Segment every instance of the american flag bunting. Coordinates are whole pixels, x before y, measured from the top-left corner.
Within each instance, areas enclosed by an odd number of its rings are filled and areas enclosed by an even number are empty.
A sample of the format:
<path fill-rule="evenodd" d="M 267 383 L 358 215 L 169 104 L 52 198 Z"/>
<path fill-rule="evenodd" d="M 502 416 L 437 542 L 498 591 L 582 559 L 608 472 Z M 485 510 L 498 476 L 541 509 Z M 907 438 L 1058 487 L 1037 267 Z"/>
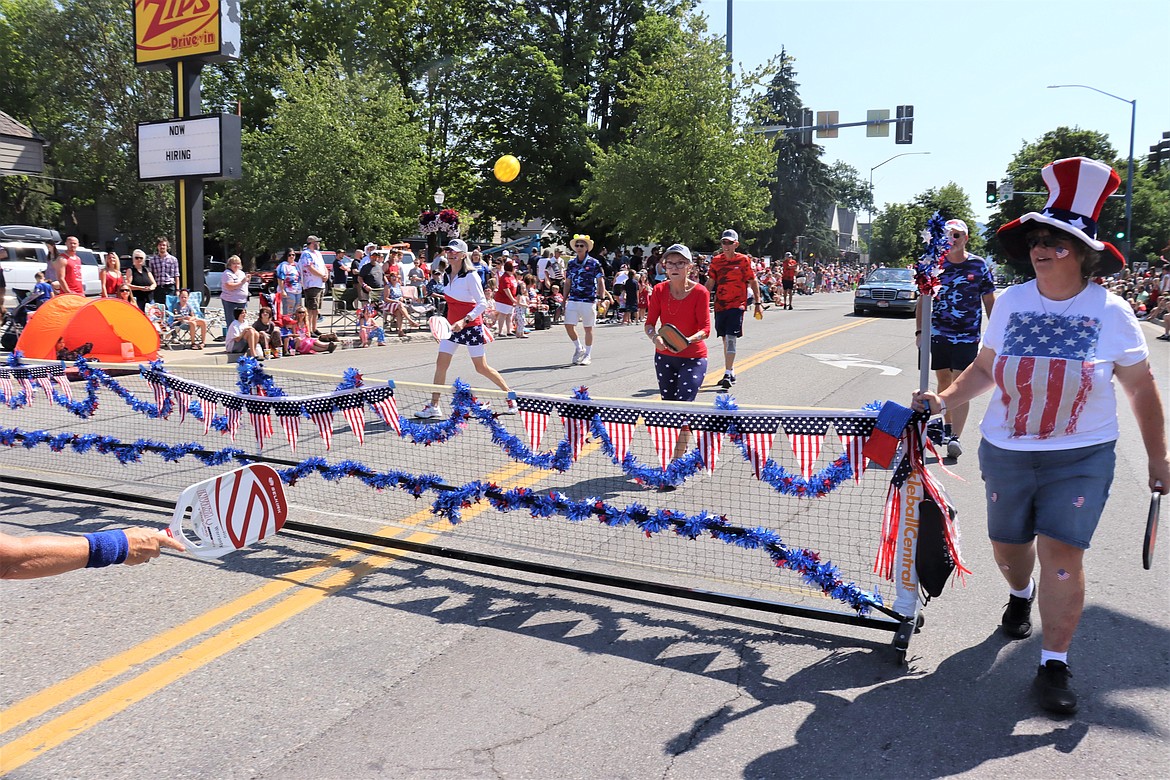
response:
<path fill-rule="evenodd" d="M 331 449 L 333 428 L 333 399 L 329 397 L 309 399 L 305 404 L 305 408 L 311 420 L 316 424 L 319 434 L 325 443 L 327 450 Z"/>
<path fill-rule="evenodd" d="M 274 410 L 280 424 L 286 435 L 286 439 L 292 452 L 296 453 L 296 446 L 299 439 L 299 421 L 301 417 L 301 409 L 299 403 L 276 401 L 274 405 Z"/>
<path fill-rule="evenodd" d="M 820 456 L 829 423 L 828 418 L 799 417 L 782 418 L 782 426 L 789 439 L 792 450 L 800 465 L 802 474 L 805 479 L 809 479 Z"/>
<path fill-rule="evenodd" d="M 67 399 L 71 401 L 73 400 L 73 396 L 71 388 L 71 384 L 67 378 L 67 377 L 58 375 L 54 378 L 59 387 L 61 392 Z"/>
<path fill-rule="evenodd" d="M 643 413 L 652 442 L 659 457 L 660 467 L 665 470 L 673 458 L 674 449 L 679 437 L 680 430 L 688 424 L 687 414 L 681 412 L 667 411 L 647 411 Z"/>
<path fill-rule="evenodd" d="M 336 399 L 343 416 L 350 426 L 359 443 L 364 446 L 364 401 L 361 393 L 354 393 L 341 396 Z"/>
<path fill-rule="evenodd" d="M 541 444 L 553 406 L 552 401 L 540 400 L 518 396 L 517 401 L 519 413 L 529 437 L 529 448 L 534 451 L 538 450 Z"/>
<path fill-rule="evenodd" d="M 619 464 L 625 457 L 631 444 L 634 430 L 639 414 L 637 410 L 603 407 L 596 409 L 614 450 L 614 455 Z"/>
<path fill-rule="evenodd" d="M 393 428 L 398 436 L 402 436 L 401 423 L 393 389 L 388 386 L 367 391 L 367 401 L 382 420 Z"/>
<path fill-rule="evenodd" d="M 863 453 L 865 442 L 872 430 L 874 421 L 870 418 L 838 418 L 834 420 L 834 425 L 853 471 L 854 481 L 859 484 L 867 466 L 868 460 Z"/>
<path fill-rule="evenodd" d="M 755 476 L 759 479 L 766 464 L 773 444 L 776 431 L 779 425 L 779 418 L 746 416 L 741 418 L 735 423 L 742 437 L 752 463 Z"/>

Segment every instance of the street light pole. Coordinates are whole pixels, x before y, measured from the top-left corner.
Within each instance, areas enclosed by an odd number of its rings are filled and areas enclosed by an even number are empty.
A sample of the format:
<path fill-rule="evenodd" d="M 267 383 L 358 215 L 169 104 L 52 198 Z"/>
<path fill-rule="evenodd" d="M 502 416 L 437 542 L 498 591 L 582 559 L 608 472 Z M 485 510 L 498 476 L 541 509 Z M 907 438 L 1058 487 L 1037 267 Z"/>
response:
<path fill-rule="evenodd" d="M 869 241 L 872 246 L 873 238 L 873 210 L 873 172 L 877 169 L 897 158 L 914 155 L 930 155 L 931 151 L 921 151 L 917 152 L 908 152 L 895 155 L 870 168 L 869 182 L 870 186 L 871 203 L 869 209 L 869 222 L 870 226 L 869 235 Z"/>
<path fill-rule="evenodd" d="M 1131 124 L 1127 173 L 1127 184 L 1125 200 L 1126 224 L 1124 247 L 1124 254 L 1128 262 L 1132 242 L 1132 204 L 1134 169 L 1134 151 L 1136 120 L 1136 99 L 1129 100 L 1088 85 L 1078 84 L 1067 84 L 1063 85 L 1048 85 L 1048 89 L 1067 88 L 1082 88 L 1091 90 L 1131 105 Z"/>

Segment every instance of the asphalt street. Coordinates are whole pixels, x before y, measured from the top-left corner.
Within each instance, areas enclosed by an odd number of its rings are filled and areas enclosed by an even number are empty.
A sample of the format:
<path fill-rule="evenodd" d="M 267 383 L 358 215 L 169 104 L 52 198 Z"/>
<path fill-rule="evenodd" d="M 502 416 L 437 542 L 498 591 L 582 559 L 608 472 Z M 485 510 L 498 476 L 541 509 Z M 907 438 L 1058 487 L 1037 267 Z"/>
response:
<path fill-rule="evenodd" d="M 1087 560 L 1088 602 L 1070 661 L 1082 702 L 1078 716 L 1053 719 L 1034 706 L 1028 690 L 1039 659 L 1040 637 L 1012 643 L 996 630 L 1007 595 L 984 534 L 983 492 L 974 452 L 986 397 L 974 403 L 965 454 L 943 479 L 960 513 L 964 557 L 974 573 L 925 607 L 927 625 L 911 644 L 908 665 L 898 666 L 886 632 L 686 603 L 469 565 L 339 546 L 299 534 L 283 533 L 246 558 L 208 562 L 172 553 L 148 564 L 0 584 L 0 771 L 13 778 L 740 778 L 852 778 L 861 776 L 1007 778 L 1170 777 L 1170 544 L 1164 542 L 1152 571 L 1142 570 L 1140 553 L 1147 503 L 1144 450 L 1124 399 L 1114 493 Z M 734 395 L 741 404 L 849 408 L 885 398 L 907 403 L 918 378 L 912 319 L 854 317 L 848 294 L 799 297 L 795 312 L 772 310 L 746 325 Z M 489 346 L 488 358 L 516 390 L 564 394 L 585 385 L 595 397 L 655 397 L 652 348 L 638 327 L 599 326 L 591 366 L 570 366 L 572 349 L 561 327 Z M 170 513 L 0 482 L 0 526 L 6 533 L 79 532 L 126 524 L 166 525 Z M 436 348 L 421 331 L 407 342 L 278 360 L 273 368 L 337 374 L 354 365 L 367 377 L 430 382 Z M 1170 348 L 1145 326 L 1161 388 L 1170 386 Z M 224 359 L 214 349 L 164 354 L 169 368 Z M 483 385 L 461 353 L 449 377 Z M 1 410 L 4 425 L 19 424 L 19 411 Z"/>

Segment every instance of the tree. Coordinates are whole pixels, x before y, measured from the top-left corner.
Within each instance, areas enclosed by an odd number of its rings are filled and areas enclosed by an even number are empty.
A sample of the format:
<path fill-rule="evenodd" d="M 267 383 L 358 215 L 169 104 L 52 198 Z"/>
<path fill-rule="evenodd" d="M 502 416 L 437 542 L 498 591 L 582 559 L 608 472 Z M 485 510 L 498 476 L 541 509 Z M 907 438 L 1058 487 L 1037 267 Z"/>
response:
<path fill-rule="evenodd" d="M 423 174 L 418 151 L 423 133 L 409 117 L 408 104 L 397 86 L 382 77 L 347 72 L 336 53 L 327 53 L 314 70 L 305 70 L 294 56 L 279 64 L 280 90 L 267 131 L 249 130 L 244 135 L 244 179 L 230 183 L 214 201 L 207 217 L 213 226 L 233 226 L 232 234 L 247 246 L 275 248 L 286 245 L 292 237 L 318 233 L 330 244 L 347 246 L 371 238 L 389 239 L 417 231 L 417 213 L 413 207 Z"/>
<path fill-rule="evenodd" d="M 837 246 L 825 220 L 836 196 L 828 167 L 819 159 L 823 151 L 817 146 L 804 147 L 799 145 L 795 136 L 779 133 L 772 142 L 773 167 L 769 210 L 774 224 L 758 236 L 761 252 L 777 257 L 797 246 L 797 236 L 805 237 L 802 245 L 818 256 L 836 255 Z M 776 62 L 777 69 L 768 87 L 765 100 L 755 115 L 755 123 L 762 125 L 800 126 L 802 105 L 799 95 L 793 58 L 783 49 Z"/>
<path fill-rule="evenodd" d="M 982 256 L 984 242 L 975 227 L 974 212 L 967 195 L 959 186 L 952 182 L 938 189 L 930 189 L 919 195 L 909 204 L 890 204 L 874 219 L 871 260 L 885 266 L 905 266 L 913 264 L 921 255 L 924 245 L 921 235 L 932 215 L 937 211 L 945 219 L 961 219 L 967 224 L 971 232 L 968 251 Z"/>
<path fill-rule="evenodd" d="M 749 231 L 767 226 L 767 182 L 769 163 L 766 141 L 740 124 L 728 122 L 733 96 L 742 92 L 725 77 L 725 55 L 719 43 L 702 37 L 700 27 L 666 29 L 660 29 L 662 57 L 636 74 L 623 101 L 636 111 L 638 121 L 625 129 L 622 140 L 610 150 L 598 148 L 579 202 L 585 209 L 585 218 L 614 225 L 619 232 L 630 237 L 697 244 L 713 241 L 728 224 Z"/>
<path fill-rule="evenodd" d="M 171 115 L 171 91 L 166 73 L 140 71 L 134 64 L 131 49 L 133 44 L 132 15 L 123 0 L 0 0 L 0 38 L 5 44 L 3 61 L 8 67 L 0 80 L 0 97 L 7 111 L 38 130 L 50 143 L 46 153 L 46 174 L 55 179 L 41 187 L 29 181 L 5 183 L 0 191 L 5 210 L 36 223 L 53 214 L 59 214 L 58 228 L 74 233 L 76 211 L 99 201 L 111 203 L 119 214 L 134 215 L 119 226 L 131 243 L 144 245 L 173 227 L 173 189 L 137 182 L 136 123 Z"/>

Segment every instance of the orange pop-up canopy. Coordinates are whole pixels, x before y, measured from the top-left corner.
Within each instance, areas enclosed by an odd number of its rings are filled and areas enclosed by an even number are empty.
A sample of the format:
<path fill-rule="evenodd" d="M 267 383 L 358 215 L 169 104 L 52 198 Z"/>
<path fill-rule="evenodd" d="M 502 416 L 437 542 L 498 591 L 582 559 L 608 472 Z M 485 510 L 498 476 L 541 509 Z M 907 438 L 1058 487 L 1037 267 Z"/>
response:
<path fill-rule="evenodd" d="M 93 343 L 87 358 L 109 362 L 131 362 L 157 359 L 160 343 L 158 333 L 145 314 L 134 305 L 116 299 L 88 299 L 79 295 L 59 295 L 44 303 L 30 318 L 15 347 L 30 359 L 57 359 L 58 340 L 63 340 L 65 349 L 74 350 L 86 343 Z M 123 344 L 129 344 L 132 355 L 124 356 Z"/>

